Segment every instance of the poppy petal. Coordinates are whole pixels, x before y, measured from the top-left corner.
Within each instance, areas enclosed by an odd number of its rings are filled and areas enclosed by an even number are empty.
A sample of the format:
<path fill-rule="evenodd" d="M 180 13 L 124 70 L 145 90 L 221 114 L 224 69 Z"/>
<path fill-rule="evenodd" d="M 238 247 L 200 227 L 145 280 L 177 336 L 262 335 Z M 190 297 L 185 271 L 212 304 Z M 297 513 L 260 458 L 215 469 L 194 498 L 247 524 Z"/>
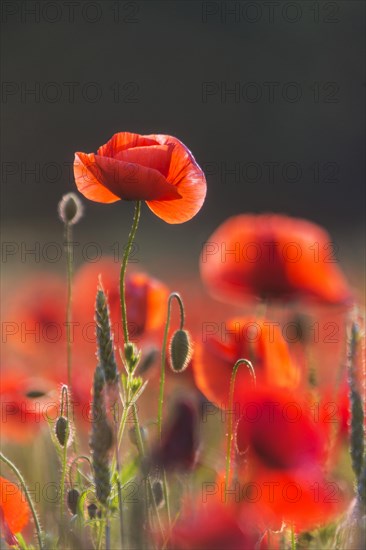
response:
<path fill-rule="evenodd" d="M 90 200 L 97 202 L 108 203 L 112 203 L 120 200 L 120 197 L 114 194 L 101 183 L 95 174 L 96 172 L 95 156 L 93 153 L 89 154 L 79 152 L 75 154 L 74 167 L 74 173 L 76 185 L 80 193 Z"/>
<path fill-rule="evenodd" d="M 29 523 L 30 517 L 30 512 L 29 507 L 21 491 L 17 485 L 2 477 L 0 477 L 0 507 L 2 510 L 4 519 L 12 534 L 18 533 Z"/>
<path fill-rule="evenodd" d="M 210 336 L 206 342 L 197 343 L 193 371 L 196 385 L 205 396 L 220 408 L 226 408 L 228 401 L 231 375 L 235 362 L 243 356 L 252 362 L 256 375 L 258 385 L 265 386 L 285 387 L 296 388 L 299 382 L 299 372 L 296 364 L 292 361 L 288 347 L 279 327 L 274 325 L 269 320 L 239 317 L 229 320 L 222 324 L 221 333 Z M 239 391 L 251 389 L 252 383 L 249 370 L 245 367 L 238 370 L 235 385 L 234 401 Z"/>
<path fill-rule="evenodd" d="M 122 151 L 115 155 L 114 159 L 136 164 L 157 170 L 166 178 L 168 174 L 172 152 L 175 147 L 172 144 L 168 145 L 158 145 L 139 147 Z"/>
<path fill-rule="evenodd" d="M 92 173 L 92 186 L 96 180 L 101 188 L 105 189 L 114 196 L 126 200 L 145 200 L 149 199 L 172 200 L 181 198 L 175 187 L 168 183 L 163 175 L 157 170 L 133 163 L 122 161 L 107 157 L 92 154 L 87 157 L 91 161 L 88 165 L 86 183 L 90 187 L 90 181 L 89 174 Z M 98 201 L 103 202 L 115 202 L 110 200 L 101 200 L 100 195 L 100 190 L 98 190 Z M 85 185 L 82 190 L 78 185 L 79 190 L 85 195 Z"/>
<path fill-rule="evenodd" d="M 173 185 L 176 186 L 182 198 L 179 202 L 166 202 L 150 200 L 147 203 L 150 209 L 159 217 L 168 223 L 175 224 L 182 223 L 191 219 L 201 208 L 206 196 L 206 180 L 203 172 L 196 162 L 192 154 L 186 146 L 176 138 L 169 136 L 157 134 L 158 135 L 150 135 L 146 137 L 154 140 L 163 145 L 174 145 L 169 170 L 167 177 L 167 181 Z"/>
<path fill-rule="evenodd" d="M 169 184 L 163 175 L 157 170 L 135 163 L 126 162 L 106 157 L 95 155 L 95 161 L 99 177 L 103 185 L 122 199 L 129 200 L 162 200 L 167 201 L 180 199 L 180 195 L 177 189 L 173 185 Z"/>
<path fill-rule="evenodd" d="M 113 135 L 111 139 L 105 144 L 100 147 L 97 152 L 98 155 L 103 156 L 115 158 L 122 151 L 137 147 L 142 147 L 158 145 L 160 144 L 149 136 L 143 136 L 138 134 L 127 132 L 120 132 Z"/>
<path fill-rule="evenodd" d="M 300 219 L 287 216 L 268 214 L 240 215 L 228 219 L 212 234 L 204 249 L 201 262 L 201 274 L 204 281 L 213 294 L 223 300 L 231 302 L 256 297 L 292 300 L 301 298 L 331 304 L 348 304 L 352 299 L 351 292 L 341 271 L 335 263 L 334 248 L 327 233 L 320 227 L 313 223 Z"/>

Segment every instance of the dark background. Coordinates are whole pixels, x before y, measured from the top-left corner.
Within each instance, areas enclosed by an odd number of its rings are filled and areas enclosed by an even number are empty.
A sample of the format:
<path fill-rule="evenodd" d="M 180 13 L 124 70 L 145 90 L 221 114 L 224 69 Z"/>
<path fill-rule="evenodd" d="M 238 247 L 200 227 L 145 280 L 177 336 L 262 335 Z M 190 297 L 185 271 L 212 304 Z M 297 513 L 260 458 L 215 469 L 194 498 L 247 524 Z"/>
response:
<path fill-rule="evenodd" d="M 167 269 L 196 274 L 200 249 L 215 227 L 230 215 L 247 212 L 276 211 L 307 218 L 325 226 L 339 246 L 338 257 L 353 285 L 361 284 L 364 237 L 365 172 L 364 51 L 365 2 L 361 1 L 230 2 L 166 1 L 106 2 L 74 2 L 73 14 L 68 2 L 2 2 L 2 195 L 3 241 L 19 244 L 19 250 L 4 259 L 11 273 L 40 268 L 37 258 L 21 254 L 21 246 L 41 244 L 39 259 L 51 269 L 64 269 L 63 262 L 47 261 L 47 250 L 41 254 L 48 241 L 62 242 L 62 227 L 55 213 L 60 196 L 74 187 L 70 166 L 75 151 L 93 152 L 117 131 L 170 134 L 179 137 L 191 150 L 207 174 L 208 194 L 202 211 L 188 224 L 168 226 L 145 207 L 137 241 L 139 262 L 163 278 Z M 132 217 L 132 204 L 99 205 L 87 202 L 85 217 L 78 227 L 76 241 L 98 243 L 106 253 L 118 240 L 124 242 Z M 268 177 L 268 163 L 277 163 L 273 178 Z M 236 166 L 241 170 L 236 176 L 224 172 Z M 269 82 L 275 83 L 274 96 L 269 96 Z M 236 88 L 237 96 L 226 92 Z M 211 95 L 204 95 L 208 85 Z"/>

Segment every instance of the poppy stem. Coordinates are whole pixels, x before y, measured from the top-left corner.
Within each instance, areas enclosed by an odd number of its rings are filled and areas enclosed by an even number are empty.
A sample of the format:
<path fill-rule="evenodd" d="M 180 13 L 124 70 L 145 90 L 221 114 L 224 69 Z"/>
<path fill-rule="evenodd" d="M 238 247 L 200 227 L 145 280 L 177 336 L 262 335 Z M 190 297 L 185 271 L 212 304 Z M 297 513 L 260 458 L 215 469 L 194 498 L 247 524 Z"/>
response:
<path fill-rule="evenodd" d="M 348 345 L 348 377 L 349 395 L 351 419 L 350 432 L 350 452 L 352 463 L 352 467 L 356 480 L 356 485 L 359 481 L 364 461 L 365 441 L 364 418 L 364 406 L 357 379 L 357 372 L 358 368 L 357 361 L 358 357 L 361 353 L 362 336 L 357 322 L 352 322 L 350 329 L 350 335 Z"/>
<path fill-rule="evenodd" d="M 110 535 L 110 523 L 109 514 L 107 510 L 107 514 L 105 528 L 105 544 L 106 550 L 110 550 L 111 546 Z"/>
<path fill-rule="evenodd" d="M 127 266 L 128 261 L 132 246 L 136 233 L 139 222 L 141 210 L 141 201 L 136 201 L 133 222 L 130 233 L 128 239 L 127 245 L 125 249 L 122 261 L 120 275 L 120 294 L 121 308 L 123 329 L 125 345 L 129 343 L 129 336 L 127 316 L 126 302 L 125 291 L 125 277 Z"/>
<path fill-rule="evenodd" d="M 174 292 L 169 295 L 167 310 L 167 315 L 163 340 L 161 359 L 161 370 L 160 381 L 159 400 L 157 424 L 160 441 L 162 436 L 162 427 L 163 407 L 164 397 L 165 375 L 166 350 L 168 335 L 170 325 L 171 309 L 171 304 L 174 298 L 176 299 L 179 305 L 180 311 L 180 329 L 183 330 L 185 319 L 185 315 L 183 302 L 180 296 L 177 292 Z M 170 523 L 171 519 L 166 476 L 165 471 L 163 473 L 163 490 L 167 511 L 169 523 Z"/>
<path fill-rule="evenodd" d="M 162 429 L 163 403 L 164 399 L 165 371 L 166 353 L 166 349 L 168 337 L 168 333 L 170 325 L 171 309 L 171 304 L 174 298 L 176 299 L 179 305 L 180 309 L 180 329 L 182 330 L 184 326 L 185 316 L 183 302 L 180 296 L 177 292 L 174 292 L 169 295 L 167 310 L 167 315 L 164 334 L 163 341 L 161 357 L 161 367 L 160 386 L 159 397 L 158 418 L 157 422 L 158 426 L 158 432 L 161 441 Z"/>
<path fill-rule="evenodd" d="M 67 463 L 67 449 L 70 431 L 69 418 L 69 400 L 68 387 L 65 385 L 62 386 L 61 401 L 61 405 L 60 412 L 61 416 L 65 415 L 67 421 L 66 424 L 66 429 L 65 440 L 63 448 L 62 459 L 61 481 L 60 494 L 60 528 L 63 529 L 64 516 L 65 486 Z"/>
<path fill-rule="evenodd" d="M 146 497 L 147 504 L 149 499 L 153 507 L 154 511 L 161 533 L 164 538 L 165 535 L 164 530 L 162 525 L 159 513 L 152 487 L 151 480 L 149 475 L 147 475 L 145 483 Z M 133 419 L 135 428 L 136 437 L 137 445 L 141 460 L 145 457 L 145 452 L 143 439 L 141 434 L 136 403 L 135 402 L 132 406 Z"/>
<path fill-rule="evenodd" d="M 295 533 L 294 524 L 292 524 L 291 527 L 291 550 L 296 550 L 297 547 Z"/>
<path fill-rule="evenodd" d="M 249 360 L 245 359 L 239 359 L 235 364 L 233 368 L 231 377 L 230 382 L 229 394 L 228 411 L 227 409 L 228 417 L 227 447 L 226 460 L 226 469 L 225 484 L 226 490 L 228 489 L 230 484 L 231 464 L 231 455 L 233 435 L 233 421 L 234 413 L 233 409 L 234 403 L 234 393 L 236 377 L 238 369 L 240 365 L 245 364 L 249 370 L 251 375 L 252 381 L 255 388 L 256 382 L 256 377 L 254 369 L 252 364 Z"/>
<path fill-rule="evenodd" d="M 69 223 L 65 223 L 65 234 L 66 242 L 65 246 L 66 250 L 67 266 L 67 297 L 66 320 L 67 351 L 67 374 L 68 386 L 71 390 L 72 370 L 72 350 L 71 333 L 72 311 L 72 284 L 73 262 L 71 245 L 72 243 L 72 225 Z"/>
<path fill-rule="evenodd" d="M 42 531 L 36 511 L 31 497 L 27 487 L 24 479 L 20 472 L 14 464 L 0 452 L 0 458 L 15 474 L 19 481 L 31 511 L 33 518 L 35 526 L 40 550 L 44 550 L 43 543 L 43 535 Z"/>

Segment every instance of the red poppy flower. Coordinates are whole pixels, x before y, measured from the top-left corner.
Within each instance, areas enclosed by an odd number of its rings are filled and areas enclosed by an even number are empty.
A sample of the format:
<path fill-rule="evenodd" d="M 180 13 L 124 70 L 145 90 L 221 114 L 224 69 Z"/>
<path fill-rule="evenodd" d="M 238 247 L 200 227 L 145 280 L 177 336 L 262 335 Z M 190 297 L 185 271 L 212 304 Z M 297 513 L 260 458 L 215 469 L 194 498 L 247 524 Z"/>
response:
<path fill-rule="evenodd" d="M 173 527 L 169 547 L 173 550 L 220 550 L 224 549 L 231 550 L 254 550 L 260 539 L 260 533 L 256 528 L 255 523 L 249 512 L 244 521 L 239 522 L 239 508 L 234 506 L 221 505 L 215 497 L 215 500 L 210 499 L 205 506 L 200 502 L 195 506 L 191 504 L 186 506 L 186 511 L 182 513 L 176 525 Z M 262 550 L 268 546 L 261 546 Z"/>
<path fill-rule="evenodd" d="M 65 285 L 62 279 L 54 275 L 41 273 L 31 278 L 13 288 L 5 305 L 3 319 L 4 342 L 7 350 L 12 357 L 21 357 L 32 369 L 32 373 L 51 375 L 57 375 L 65 372 L 66 344 L 66 296 Z"/>
<path fill-rule="evenodd" d="M 243 393 L 237 397 L 240 404 L 240 418 L 236 428 L 236 446 L 239 453 L 244 453 L 248 465 L 239 467 L 239 478 L 244 479 L 247 484 L 241 493 L 246 504 L 254 503 L 258 509 L 258 513 L 269 526 L 279 529 L 282 523 L 294 524 L 297 531 L 313 528 L 339 514 L 345 504 L 344 492 L 338 484 L 324 476 L 324 466 L 328 456 L 331 427 L 324 415 L 318 413 L 317 406 L 297 390 L 296 395 L 286 389 L 280 388 L 269 388 Z M 251 483 L 247 483 L 249 467 Z"/>
<path fill-rule="evenodd" d="M 95 298 L 100 274 L 104 290 L 107 294 L 112 326 L 116 344 L 121 346 L 123 339 L 121 320 L 120 295 L 119 283 L 120 265 L 109 258 L 98 262 L 86 264 L 79 269 L 75 276 L 74 287 L 74 321 L 79 324 L 75 328 L 75 334 L 80 334 L 85 342 L 93 343 L 94 335 Z M 127 273 L 125 285 L 126 289 L 126 304 L 129 329 L 131 339 L 135 340 L 160 329 L 164 324 L 169 291 L 163 283 L 143 273 Z"/>
<path fill-rule="evenodd" d="M 120 200 L 144 200 L 152 211 L 166 222 L 174 224 L 189 221 L 200 209 L 206 196 L 206 182 L 204 174 L 187 147 L 177 139 L 171 136 L 156 134 L 144 136 L 127 132 L 121 132 L 116 134 L 104 145 L 99 148 L 96 154 L 75 153 L 74 172 L 77 188 L 85 197 L 96 202 L 111 203 Z"/>
<path fill-rule="evenodd" d="M 230 381 L 233 368 L 238 359 L 245 358 L 252 362 L 256 375 L 258 385 L 270 385 L 295 388 L 298 383 L 299 377 L 298 370 L 291 360 L 287 345 L 277 324 L 265 319 L 241 318 L 236 318 L 223 323 L 215 324 L 215 333 L 203 335 L 203 341 L 195 344 L 195 358 L 193 364 L 193 369 L 196 384 L 205 397 L 220 407 L 225 408 L 228 403 Z M 250 391 L 252 387 L 252 381 L 248 368 L 243 365 L 238 368 L 235 384 L 234 403 L 237 401 L 236 396 L 239 391 L 245 389 Z"/>
<path fill-rule="evenodd" d="M 24 496 L 18 486 L 6 479 L 7 478 L 0 477 L 0 522 L 1 530 L 6 541 L 10 545 L 18 545 L 14 535 L 22 531 L 27 525 L 30 519 L 30 510 Z"/>
<path fill-rule="evenodd" d="M 275 470 L 263 472 L 256 476 L 254 481 L 242 485 L 242 492 L 245 503 L 243 507 L 243 521 L 247 516 L 248 506 L 252 506 L 265 524 L 274 530 L 279 530 L 284 523 L 289 526 L 294 526 L 295 532 L 312 530 L 333 520 L 333 521 L 343 513 L 346 507 L 348 498 L 345 494 L 342 485 L 330 478 L 325 477 L 320 468 L 313 468 L 284 471 Z"/>
<path fill-rule="evenodd" d="M 248 392 L 241 389 L 237 391 L 239 421 L 236 430 L 236 442 L 239 453 L 245 453 L 249 448 L 249 455 L 260 467 L 269 470 L 288 470 L 317 465 L 324 460 L 327 443 L 328 430 L 323 418 L 319 418 L 316 410 L 312 410 L 309 402 L 296 391 L 296 396 L 286 389 L 281 388 L 261 389 Z"/>
<path fill-rule="evenodd" d="M 264 299 L 270 298 L 289 299 L 305 298 L 333 304 L 347 303 L 351 298 L 351 294 L 343 275 L 336 264 L 335 247 L 328 235 L 322 228 L 308 221 L 279 215 L 265 214 L 261 215 L 241 215 L 228 219 L 213 233 L 203 250 L 201 261 L 201 274 L 209 289 L 219 297 L 225 300 L 242 300 L 251 296 L 258 296 Z"/>
<path fill-rule="evenodd" d="M 47 420 L 55 418 L 55 412 L 58 408 L 58 395 L 52 395 L 52 390 L 56 389 L 53 383 L 44 379 L 31 378 L 24 373 L 12 369 L 2 373 L 0 384 L 1 408 L 1 433 L 3 438 L 11 442 L 24 443 L 30 442 Z"/>

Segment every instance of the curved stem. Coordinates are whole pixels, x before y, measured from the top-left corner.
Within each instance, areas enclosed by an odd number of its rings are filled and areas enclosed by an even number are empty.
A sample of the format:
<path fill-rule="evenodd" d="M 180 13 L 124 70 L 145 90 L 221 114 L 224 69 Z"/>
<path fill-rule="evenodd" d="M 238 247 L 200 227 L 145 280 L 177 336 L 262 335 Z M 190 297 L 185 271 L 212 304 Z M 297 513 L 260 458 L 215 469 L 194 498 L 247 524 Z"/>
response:
<path fill-rule="evenodd" d="M 73 487 L 74 483 L 72 475 L 72 470 L 74 466 L 78 462 L 82 460 L 86 461 L 89 465 L 92 472 L 92 466 L 91 461 L 89 457 L 85 455 L 80 455 L 76 457 L 70 462 L 70 464 L 68 470 L 68 476 L 70 487 Z"/>
<path fill-rule="evenodd" d="M 169 329 L 170 325 L 171 307 L 172 300 L 176 299 L 179 305 L 180 309 L 180 329 L 183 329 L 184 325 L 185 317 L 184 308 L 182 300 L 179 294 L 174 292 L 169 295 L 167 310 L 167 316 L 163 340 L 162 350 L 161 357 L 161 369 L 160 384 L 159 397 L 158 418 L 157 420 L 159 436 L 161 440 L 162 430 L 162 422 L 163 406 L 164 396 L 165 374 L 166 350 Z"/>
<path fill-rule="evenodd" d="M 0 452 L 0 458 L 15 474 L 19 481 L 27 501 L 31 511 L 33 518 L 35 526 L 40 550 L 44 550 L 42 539 L 43 536 L 41 528 L 35 508 L 29 492 L 23 477 L 20 472 L 15 465 Z"/>
<path fill-rule="evenodd" d="M 129 342 L 129 337 L 127 315 L 126 305 L 125 290 L 125 277 L 128 260 L 136 233 L 139 221 L 141 209 L 141 201 L 136 201 L 135 205 L 135 209 L 133 222 L 129 236 L 126 248 L 125 249 L 121 266 L 120 277 L 120 298 L 122 318 L 123 329 L 125 345 Z"/>
<path fill-rule="evenodd" d="M 233 368 L 231 377 L 230 382 L 229 395 L 228 412 L 228 425 L 227 442 L 226 465 L 225 486 L 227 490 L 230 482 L 231 454 L 233 434 L 233 418 L 234 414 L 233 407 L 234 396 L 235 382 L 238 369 L 241 364 L 245 364 L 249 370 L 251 374 L 252 380 L 254 387 L 256 384 L 256 376 L 252 364 L 249 360 L 243 359 L 239 359 L 235 364 Z"/>
<path fill-rule="evenodd" d="M 163 407 L 164 397 L 165 375 L 166 350 L 168 335 L 170 325 L 171 305 L 173 299 L 176 299 L 180 308 L 180 329 L 183 330 L 185 319 L 185 315 L 183 302 L 179 294 L 174 292 L 169 295 L 167 310 L 167 316 L 163 340 L 161 358 L 161 366 L 160 385 L 159 394 L 158 417 L 157 422 L 160 441 L 162 436 L 162 427 Z M 166 474 L 163 470 L 163 491 L 169 524 L 171 520 L 170 508 L 167 484 Z"/>

